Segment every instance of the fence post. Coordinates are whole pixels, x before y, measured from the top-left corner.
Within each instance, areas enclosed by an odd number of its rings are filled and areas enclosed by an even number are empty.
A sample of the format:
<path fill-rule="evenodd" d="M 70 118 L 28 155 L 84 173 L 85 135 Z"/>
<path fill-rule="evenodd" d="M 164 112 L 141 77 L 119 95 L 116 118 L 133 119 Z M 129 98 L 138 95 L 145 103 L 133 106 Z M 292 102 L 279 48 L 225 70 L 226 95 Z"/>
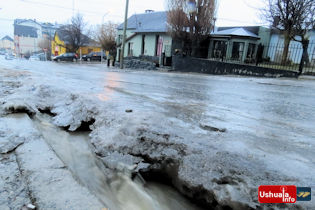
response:
<path fill-rule="evenodd" d="M 303 39 L 302 37 L 302 49 L 303 51 L 301 61 L 299 65 L 299 71 L 298 75 L 300 76 L 302 74 L 304 66 L 304 62 L 306 61 L 307 52 L 309 45 L 309 40 L 307 39 Z"/>

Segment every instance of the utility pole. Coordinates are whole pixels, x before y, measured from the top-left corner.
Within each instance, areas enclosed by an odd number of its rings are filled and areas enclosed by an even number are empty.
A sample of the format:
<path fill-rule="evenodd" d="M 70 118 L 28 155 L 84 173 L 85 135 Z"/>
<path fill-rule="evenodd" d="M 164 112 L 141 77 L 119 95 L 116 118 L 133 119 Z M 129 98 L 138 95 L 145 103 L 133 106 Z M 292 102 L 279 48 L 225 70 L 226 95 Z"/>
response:
<path fill-rule="evenodd" d="M 126 38 L 127 23 L 128 11 L 129 4 L 129 0 L 126 0 L 125 16 L 124 24 L 123 35 L 122 45 L 121 49 L 120 58 L 120 69 L 123 69 L 124 67 L 123 63 L 124 55 L 125 46 Z"/>

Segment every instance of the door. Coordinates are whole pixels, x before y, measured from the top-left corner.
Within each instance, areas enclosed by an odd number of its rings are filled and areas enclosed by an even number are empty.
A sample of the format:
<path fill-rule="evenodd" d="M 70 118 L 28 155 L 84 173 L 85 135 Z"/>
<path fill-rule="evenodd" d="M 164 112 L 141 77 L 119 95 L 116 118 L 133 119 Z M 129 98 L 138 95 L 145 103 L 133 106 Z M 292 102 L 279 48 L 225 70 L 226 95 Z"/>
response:
<path fill-rule="evenodd" d="M 145 35 L 142 35 L 142 44 L 141 55 L 144 55 L 145 53 Z"/>

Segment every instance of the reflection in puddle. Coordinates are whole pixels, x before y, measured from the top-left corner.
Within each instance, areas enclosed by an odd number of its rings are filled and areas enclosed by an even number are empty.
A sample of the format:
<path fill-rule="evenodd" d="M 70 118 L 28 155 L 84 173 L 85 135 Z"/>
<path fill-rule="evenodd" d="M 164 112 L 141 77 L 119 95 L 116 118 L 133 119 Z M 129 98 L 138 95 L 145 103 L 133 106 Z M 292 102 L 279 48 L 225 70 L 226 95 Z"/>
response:
<path fill-rule="evenodd" d="M 110 100 L 112 95 L 114 91 L 114 88 L 120 87 L 122 85 L 118 82 L 120 78 L 120 75 L 117 73 L 113 72 L 108 74 L 107 75 L 105 78 L 104 91 L 96 96 L 102 101 L 106 101 Z"/>

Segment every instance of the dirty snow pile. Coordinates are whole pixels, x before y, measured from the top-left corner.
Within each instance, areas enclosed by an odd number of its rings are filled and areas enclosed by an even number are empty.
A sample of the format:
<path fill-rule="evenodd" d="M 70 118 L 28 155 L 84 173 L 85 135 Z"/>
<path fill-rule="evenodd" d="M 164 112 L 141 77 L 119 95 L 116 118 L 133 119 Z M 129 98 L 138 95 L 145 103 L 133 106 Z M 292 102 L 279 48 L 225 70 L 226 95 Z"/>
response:
<path fill-rule="evenodd" d="M 83 94 L 74 87 L 70 89 L 44 79 L 42 80 L 26 72 L 15 72 L 13 76 L 7 71 L 1 70 L 1 84 L 0 112 L 2 116 L 16 112 L 22 112 L 27 113 L 31 116 L 43 110 L 52 115 L 54 124 L 70 131 L 77 131 L 86 122 L 91 130 L 90 140 L 97 155 L 107 168 L 114 171 L 120 162 L 131 166 L 135 165 L 135 172 L 139 172 L 146 178 L 161 176 L 165 182 L 171 182 L 175 188 L 188 197 L 208 208 L 223 209 L 227 207 L 234 209 L 278 208 L 293 209 L 310 209 L 314 202 L 306 203 L 302 205 L 259 205 L 257 197 L 257 190 L 259 185 L 264 184 L 270 185 L 279 183 L 306 186 L 313 182 L 311 174 L 315 174 L 315 163 L 295 160 L 297 168 L 306 170 L 303 175 L 296 171 L 288 173 L 282 171 L 281 163 L 291 158 L 259 150 L 255 144 L 252 148 L 242 142 L 249 138 L 254 142 L 257 137 L 253 134 L 230 133 L 228 129 L 213 125 L 211 122 L 204 120 L 200 123 L 186 121 L 176 115 L 172 115 L 177 111 L 175 106 L 171 114 L 154 103 L 148 102 L 144 99 L 131 98 L 122 91 L 116 93 L 121 100 L 102 100 L 94 93 Z M 21 137 L 9 137 L 9 128 L 0 126 L 0 137 L 11 140 L 5 143 L 0 141 L 0 153 L 5 153 L 27 140 Z M 266 144 L 268 149 L 269 140 L 261 138 L 262 147 Z M 20 180 L 10 180 L 18 184 Z M 4 125 L 3 121 L 0 125 Z"/>

